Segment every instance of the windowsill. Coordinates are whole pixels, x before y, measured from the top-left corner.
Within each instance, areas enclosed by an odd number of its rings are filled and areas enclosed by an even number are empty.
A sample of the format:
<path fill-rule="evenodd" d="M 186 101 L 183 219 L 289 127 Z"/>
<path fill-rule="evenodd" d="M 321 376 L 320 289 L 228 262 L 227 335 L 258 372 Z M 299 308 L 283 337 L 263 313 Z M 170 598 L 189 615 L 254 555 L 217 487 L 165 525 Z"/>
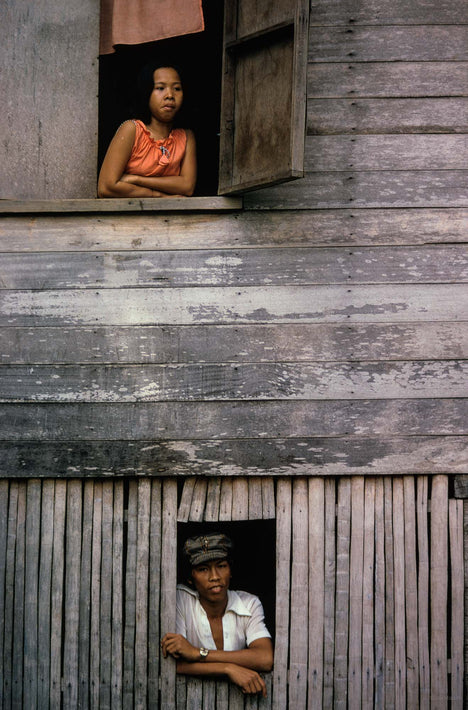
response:
<path fill-rule="evenodd" d="M 0 214 L 39 213 L 94 212 L 98 213 L 107 212 L 140 212 L 207 211 L 238 210 L 242 209 L 243 202 L 241 197 L 228 197 L 208 196 L 210 197 L 170 198 L 155 198 L 133 199 L 118 198 L 112 199 L 73 199 L 51 200 L 10 200 L 0 199 Z"/>

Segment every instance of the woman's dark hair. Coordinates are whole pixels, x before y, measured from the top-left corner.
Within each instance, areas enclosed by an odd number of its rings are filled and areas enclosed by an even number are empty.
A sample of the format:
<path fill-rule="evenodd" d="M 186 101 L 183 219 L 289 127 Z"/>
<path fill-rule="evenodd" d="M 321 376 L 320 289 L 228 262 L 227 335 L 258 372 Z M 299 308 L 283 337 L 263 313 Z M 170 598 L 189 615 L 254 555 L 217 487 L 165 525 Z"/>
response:
<path fill-rule="evenodd" d="M 181 73 L 177 65 L 170 61 L 153 61 L 143 66 L 140 71 L 137 77 L 134 113 L 134 117 L 140 119 L 147 125 L 151 122 L 151 114 L 149 108 L 149 100 L 154 87 L 154 72 L 160 68 L 173 68 L 178 74 L 182 82 Z"/>

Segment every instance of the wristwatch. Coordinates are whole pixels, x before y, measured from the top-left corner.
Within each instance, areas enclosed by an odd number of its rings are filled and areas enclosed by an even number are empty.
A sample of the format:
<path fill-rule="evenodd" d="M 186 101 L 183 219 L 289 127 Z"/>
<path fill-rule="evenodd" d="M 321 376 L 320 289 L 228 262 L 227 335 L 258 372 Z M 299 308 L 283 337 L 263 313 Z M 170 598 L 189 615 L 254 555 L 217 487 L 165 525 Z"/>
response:
<path fill-rule="evenodd" d="M 200 655 L 200 660 L 205 660 L 209 652 L 209 649 L 208 649 L 201 647 L 199 651 Z"/>

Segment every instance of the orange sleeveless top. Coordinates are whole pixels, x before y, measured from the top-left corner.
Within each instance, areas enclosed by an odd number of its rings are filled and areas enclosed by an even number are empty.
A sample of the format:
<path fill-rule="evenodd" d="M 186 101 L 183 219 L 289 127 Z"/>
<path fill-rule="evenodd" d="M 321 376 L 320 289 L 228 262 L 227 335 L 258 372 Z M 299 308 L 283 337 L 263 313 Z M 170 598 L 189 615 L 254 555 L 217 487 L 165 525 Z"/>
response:
<path fill-rule="evenodd" d="M 153 139 L 144 123 L 139 120 L 134 120 L 136 131 L 132 152 L 125 169 L 126 173 L 149 177 L 170 176 L 180 175 L 181 162 L 185 154 L 187 138 L 185 130 L 179 128 L 173 129 L 166 139 L 158 140 Z"/>

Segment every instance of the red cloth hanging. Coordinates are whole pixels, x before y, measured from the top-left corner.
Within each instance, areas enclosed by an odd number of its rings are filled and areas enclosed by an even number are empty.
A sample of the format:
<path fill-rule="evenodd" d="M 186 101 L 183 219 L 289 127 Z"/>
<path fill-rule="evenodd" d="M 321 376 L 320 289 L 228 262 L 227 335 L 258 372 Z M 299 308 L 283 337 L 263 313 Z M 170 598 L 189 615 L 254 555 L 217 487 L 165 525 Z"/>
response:
<path fill-rule="evenodd" d="M 204 31 L 204 23 L 202 5 L 202 0 L 101 0 L 100 39 L 100 54 L 108 54 L 114 52 L 116 45 L 133 45 Z"/>

